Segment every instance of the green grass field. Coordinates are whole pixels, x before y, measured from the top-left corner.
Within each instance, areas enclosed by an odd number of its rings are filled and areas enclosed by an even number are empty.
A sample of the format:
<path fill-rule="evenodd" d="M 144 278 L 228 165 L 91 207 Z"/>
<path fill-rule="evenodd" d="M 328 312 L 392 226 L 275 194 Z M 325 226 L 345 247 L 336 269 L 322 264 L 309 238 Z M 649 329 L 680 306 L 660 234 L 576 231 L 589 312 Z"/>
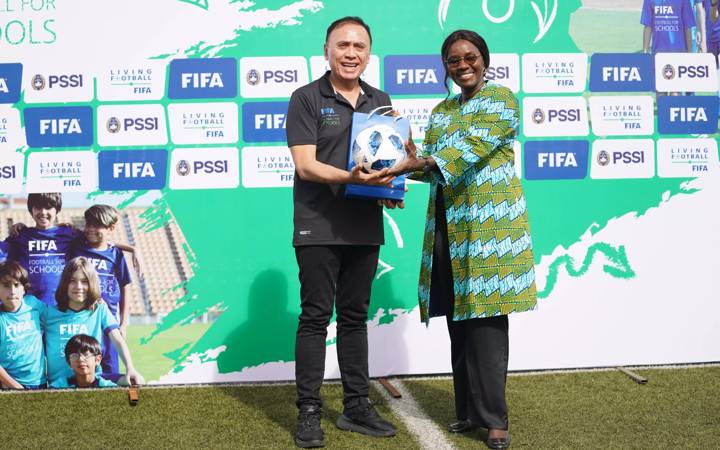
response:
<path fill-rule="evenodd" d="M 148 337 L 154 329 L 155 325 L 133 325 L 128 328 L 128 337 L 127 341 L 135 366 L 143 375 L 147 381 L 156 380 L 170 370 L 174 364 L 174 360 L 170 358 L 165 354 L 193 343 L 203 335 L 211 324 L 190 324 L 180 327 L 176 327 L 157 336 L 144 345 L 141 340 Z"/>
<path fill-rule="evenodd" d="M 640 11 L 611 11 L 582 8 L 571 16 L 569 33 L 580 51 L 588 54 L 597 53 L 633 53 L 642 51 L 642 43 L 643 27 L 640 23 Z M 607 30 L 598 38 L 598 29 Z"/>
<path fill-rule="evenodd" d="M 108 448 L 174 449 L 197 448 L 284 449 L 293 448 L 292 434 L 295 424 L 294 385 L 242 385 L 229 387 L 163 388 L 141 388 L 139 405 L 128 406 L 126 391 L 121 389 L 76 392 L 0 393 L 0 404 L 5 432 L 1 444 L 2 449 L 53 448 L 101 449 Z M 512 449 L 713 449 L 720 448 L 720 366 L 702 368 L 635 370 L 650 379 L 646 385 L 638 385 L 618 371 L 511 376 L 508 385 Z M 392 414 L 393 401 L 385 401 L 374 389 L 371 395 L 380 412 L 400 429 L 394 438 L 373 438 L 337 430 L 333 423 L 342 411 L 340 384 L 327 382 L 323 389 L 325 403 L 323 423 L 327 449 L 419 449 L 422 438 L 411 436 L 398 417 Z M 401 380 L 426 414 L 441 428 L 454 420 L 451 380 L 445 378 Z M 446 438 L 458 449 L 483 449 L 484 431 Z"/>

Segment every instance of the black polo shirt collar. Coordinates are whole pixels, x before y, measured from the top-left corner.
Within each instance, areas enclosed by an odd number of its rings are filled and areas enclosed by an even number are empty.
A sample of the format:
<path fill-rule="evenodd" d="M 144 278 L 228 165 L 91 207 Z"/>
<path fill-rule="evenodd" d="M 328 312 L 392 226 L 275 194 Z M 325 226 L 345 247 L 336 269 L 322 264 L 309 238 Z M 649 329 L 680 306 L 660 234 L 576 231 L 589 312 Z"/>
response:
<path fill-rule="evenodd" d="M 329 79 L 330 75 L 329 69 L 323 76 L 320 81 L 319 86 L 320 94 L 325 97 L 331 98 L 335 98 L 339 100 L 346 100 L 342 97 L 338 97 L 336 92 Z M 361 104 L 360 99 L 364 96 L 371 97 L 373 96 L 372 91 L 366 83 L 361 79 L 359 79 L 360 87 L 361 91 L 356 108 Z"/>

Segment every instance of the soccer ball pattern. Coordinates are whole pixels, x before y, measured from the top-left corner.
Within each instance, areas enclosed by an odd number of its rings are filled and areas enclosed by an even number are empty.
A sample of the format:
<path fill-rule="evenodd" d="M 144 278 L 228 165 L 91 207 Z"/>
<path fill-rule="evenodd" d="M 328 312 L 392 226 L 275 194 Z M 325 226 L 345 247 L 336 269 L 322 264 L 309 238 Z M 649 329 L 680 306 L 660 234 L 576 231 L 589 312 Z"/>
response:
<path fill-rule="evenodd" d="M 375 171 L 393 167 L 404 160 L 406 155 L 402 138 L 394 129 L 386 125 L 377 125 L 365 129 L 358 134 L 352 146 L 352 157 L 355 164 L 360 166 L 367 171 Z"/>

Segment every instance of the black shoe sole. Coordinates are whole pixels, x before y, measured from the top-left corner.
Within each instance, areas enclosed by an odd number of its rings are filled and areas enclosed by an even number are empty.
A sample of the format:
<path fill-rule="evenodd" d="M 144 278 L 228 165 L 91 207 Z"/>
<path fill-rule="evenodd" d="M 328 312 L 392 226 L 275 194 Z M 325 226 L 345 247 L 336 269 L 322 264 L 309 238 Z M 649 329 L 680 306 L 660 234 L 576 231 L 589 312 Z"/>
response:
<path fill-rule="evenodd" d="M 321 440 L 312 440 L 306 441 L 296 438 L 295 439 L 295 445 L 300 448 L 319 448 L 324 447 L 324 440 L 320 439 Z"/>
<path fill-rule="evenodd" d="M 351 431 L 375 437 L 391 437 L 396 435 L 396 430 L 379 430 L 368 427 L 357 423 L 348 418 L 344 415 L 342 415 L 337 419 L 336 424 L 337 428 L 347 431 Z"/>

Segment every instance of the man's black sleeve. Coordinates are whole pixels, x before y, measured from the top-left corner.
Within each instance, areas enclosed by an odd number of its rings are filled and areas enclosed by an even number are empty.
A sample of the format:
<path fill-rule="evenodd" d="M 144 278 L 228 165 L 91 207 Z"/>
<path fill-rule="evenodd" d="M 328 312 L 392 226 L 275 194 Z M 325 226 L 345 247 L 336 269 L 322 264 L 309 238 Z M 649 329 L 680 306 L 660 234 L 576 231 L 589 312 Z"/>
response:
<path fill-rule="evenodd" d="M 305 145 L 317 145 L 317 114 L 314 106 L 306 94 L 300 91 L 295 91 L 292 95 L 289 103 L 286 124 L 286 133 L 288 146 Z"/>

